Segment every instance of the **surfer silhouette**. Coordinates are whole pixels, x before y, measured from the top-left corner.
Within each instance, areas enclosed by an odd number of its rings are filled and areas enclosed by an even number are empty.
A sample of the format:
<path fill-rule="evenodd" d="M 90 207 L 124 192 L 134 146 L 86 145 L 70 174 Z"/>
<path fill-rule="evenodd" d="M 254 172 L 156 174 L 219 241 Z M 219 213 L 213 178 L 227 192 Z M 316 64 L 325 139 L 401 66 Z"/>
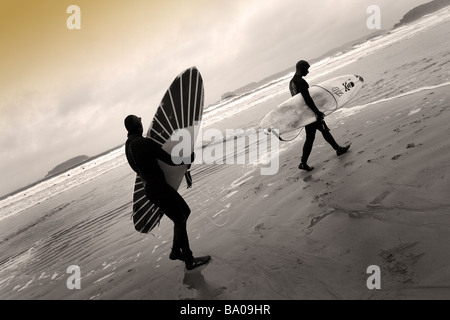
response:
<path fill-rule="evenodd" d="M 351 147 L 349 145 L 342 147 L 336 142 L 324 120 L 324 113 L 318 109 L 310 95 L 309 90 L 309 84 L 302 78 L 309 73 L 310 64 L 304 60 L 299 60 L 296 65 L 296 72 L 289 84 L 290 93 L 293 96 L 299 93 L 302 95 L 306 103 L 316 115 L 317 121 L 305 126 L 306 137 L 303 149 L 303 153 L 301 158 L 301 162 L 298 167 L 299 169 L 309 171 L 313 170 L 315 168 L 308 166 L 307 162 L 311 152 L 315 138 L 316 130 L 319 130 L 322 134 L 325 140 L 336 150 L 337 156 L 344 154 Z"/>
<path fill-rule="evenodd" d="M 187 270 L 191 270 L 204 264 L 210 260 L 210 256 L 194 257 L 190 248 L 187 230 L 187 220 L 191 211 L 188 205 L 180 194 L 166 182 L 164 173 L 158 164 L 157 160 L 160 160 L 170 165 L 175 166 L 172 156 L 163 150 L 159 144 L 149 138 L 143 137 L 143 129 L 141 118 L 134 115 L 130 115 L 125 118 L 124 123 L 128 133 L 125 148 L 126 157 L 130 166 L 141 178 L 144 182 L 145 191 L 147 198 L 159 207 L 164 213 L 174 224 L 173 244 L 171 253 L 168 257 L 172 260 L 179 260 L 184 261 Z M 178 165 L 185 163 L 192 163 L 196 154 L 192 153 L 191 158 L 181 158 Z M 188 188 L 191 184 L 190 174 L 187 171 Z"/>

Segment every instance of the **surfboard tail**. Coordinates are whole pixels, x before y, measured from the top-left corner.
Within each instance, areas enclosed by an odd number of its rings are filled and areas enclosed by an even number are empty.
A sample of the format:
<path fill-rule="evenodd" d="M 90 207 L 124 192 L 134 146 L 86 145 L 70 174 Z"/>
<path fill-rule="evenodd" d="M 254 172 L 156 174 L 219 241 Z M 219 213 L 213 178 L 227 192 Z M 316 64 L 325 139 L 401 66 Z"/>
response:
<path fill-rule="evenodd" d="M 163 213 L 157 206 L 149 201 L 146 196 L 144 184 L 142 179 L 137 174 L 136 178 L 133 199 L 133 209 L 132 218 L 135 230 L 141 233 L 147 233 L 153 229 L 160 221 L 162 217 Z"/>

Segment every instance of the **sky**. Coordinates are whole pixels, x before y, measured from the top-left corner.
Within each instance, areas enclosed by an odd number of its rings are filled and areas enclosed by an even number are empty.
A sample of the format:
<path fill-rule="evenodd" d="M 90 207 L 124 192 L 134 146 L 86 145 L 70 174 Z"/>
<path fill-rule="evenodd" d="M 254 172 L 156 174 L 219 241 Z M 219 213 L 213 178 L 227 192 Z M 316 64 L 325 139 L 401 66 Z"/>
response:
<path fill-rule="evenodd" d="M 168 86 L 181 71 L 195 65 L 201 73 L 205 84 L 205 107 L 219 100 L 223 94 L 291 67 L 300 59 L 313 59 L 333 48 L 375 31 L 368 29 L 366 22 L 370 16 L 366 9 L 372 5 L 380 6 L 381 29 L 390 29 L 406 12 L 428 0 L 216 0 L 116 0 L 112 1 L 104 0 L 0 0 L 0 195 L 6 194 L 42 178 L 57 165 L 73 157 L 81 155 L 93 156 L 124 143 L 127 135 L 122 120 L 129 114 L 138 114 L 147 128 Z M 71 5 L 78 6 L 79 12 L 68 10 Z M 68 28 L 79 21 L 79 28 Z"/>

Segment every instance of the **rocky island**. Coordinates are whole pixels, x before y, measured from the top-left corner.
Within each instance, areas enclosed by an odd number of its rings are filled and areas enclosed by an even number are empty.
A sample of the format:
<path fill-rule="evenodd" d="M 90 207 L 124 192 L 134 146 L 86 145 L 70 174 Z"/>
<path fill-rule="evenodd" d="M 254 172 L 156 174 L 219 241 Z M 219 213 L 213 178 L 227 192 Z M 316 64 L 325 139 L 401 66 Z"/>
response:
<path fill-rule="evenodd" d="M 85 155 L 81 155 L 70 159 L 58 165 L 47 173 L 46 178 L 60 173 L 68 170 L 87 161 L 91 158 Z"/>

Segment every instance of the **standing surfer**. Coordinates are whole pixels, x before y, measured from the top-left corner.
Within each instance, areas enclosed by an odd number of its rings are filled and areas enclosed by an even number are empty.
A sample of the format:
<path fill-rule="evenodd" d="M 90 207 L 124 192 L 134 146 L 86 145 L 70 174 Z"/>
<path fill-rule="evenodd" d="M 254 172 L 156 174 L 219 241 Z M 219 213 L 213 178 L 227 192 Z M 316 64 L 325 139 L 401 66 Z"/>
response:
<path fill-rule="evenodd" d="M 144 183 L 145 192 L 148 199 L 156 205 L 173 221 L 174 225 L 173 243 L 172 250 L 169 256 L 170 260 L 179 260 L 184 261 L 186 265 L 186 269 L 191 270 L 206 263 L 210 260 L 210 256 L 198 257 L 194 257 L 189 245 L 187 230 L 187 220 L 191 212 L 189 207 L 185 201 L 178 192 L 167 183 L 163 172 L 158 164 L 157 160 L 160 160 L 172 166 L 176 165 L 172 159 L 171 155 L 164 151 L 161 146 L 149 138 L 143 137 L 143 129 L 141 118 L 134 115 L 130 115 L 125 118 L 124 123 L 128 133 L 128 138 L 125 144 L 125 151 L 128 162 L 132 169 L 140 176 Z M 193 152 L 191 158 L 182 158 L 184 163 L 192 163 L 194 156 Z M 189 186 L 191 181 L 187 181 Z"/>
<path fill-rule="evenodd" d="M 301 60 L 296 64 L 296 73 L 290 82 L 289 87 L 292 97 L 300 92 L 306 103 L 316 115 L 317 121 L 305 126 L 306 137 L 303 149 L 303 153 L 301 158 L 301 162 L 298 167 L 300 169 L 310 171 L 314 169 L 314 167 L 309 167 L 307 162 L 312 149 L 314 140 L 315 140 L 316 130 L 319 130 L 322 134 L 324 138 L 333 148 L 339 156 L 345 153 L 350 148 L 350 144 L 344 147 L 339 146 L 331 134 L 324 120 L 324 113 L 317 108 L 309 92 L 309 84 L 302 78 L 309 73 L 310 64 L 307 61 Z"/>

